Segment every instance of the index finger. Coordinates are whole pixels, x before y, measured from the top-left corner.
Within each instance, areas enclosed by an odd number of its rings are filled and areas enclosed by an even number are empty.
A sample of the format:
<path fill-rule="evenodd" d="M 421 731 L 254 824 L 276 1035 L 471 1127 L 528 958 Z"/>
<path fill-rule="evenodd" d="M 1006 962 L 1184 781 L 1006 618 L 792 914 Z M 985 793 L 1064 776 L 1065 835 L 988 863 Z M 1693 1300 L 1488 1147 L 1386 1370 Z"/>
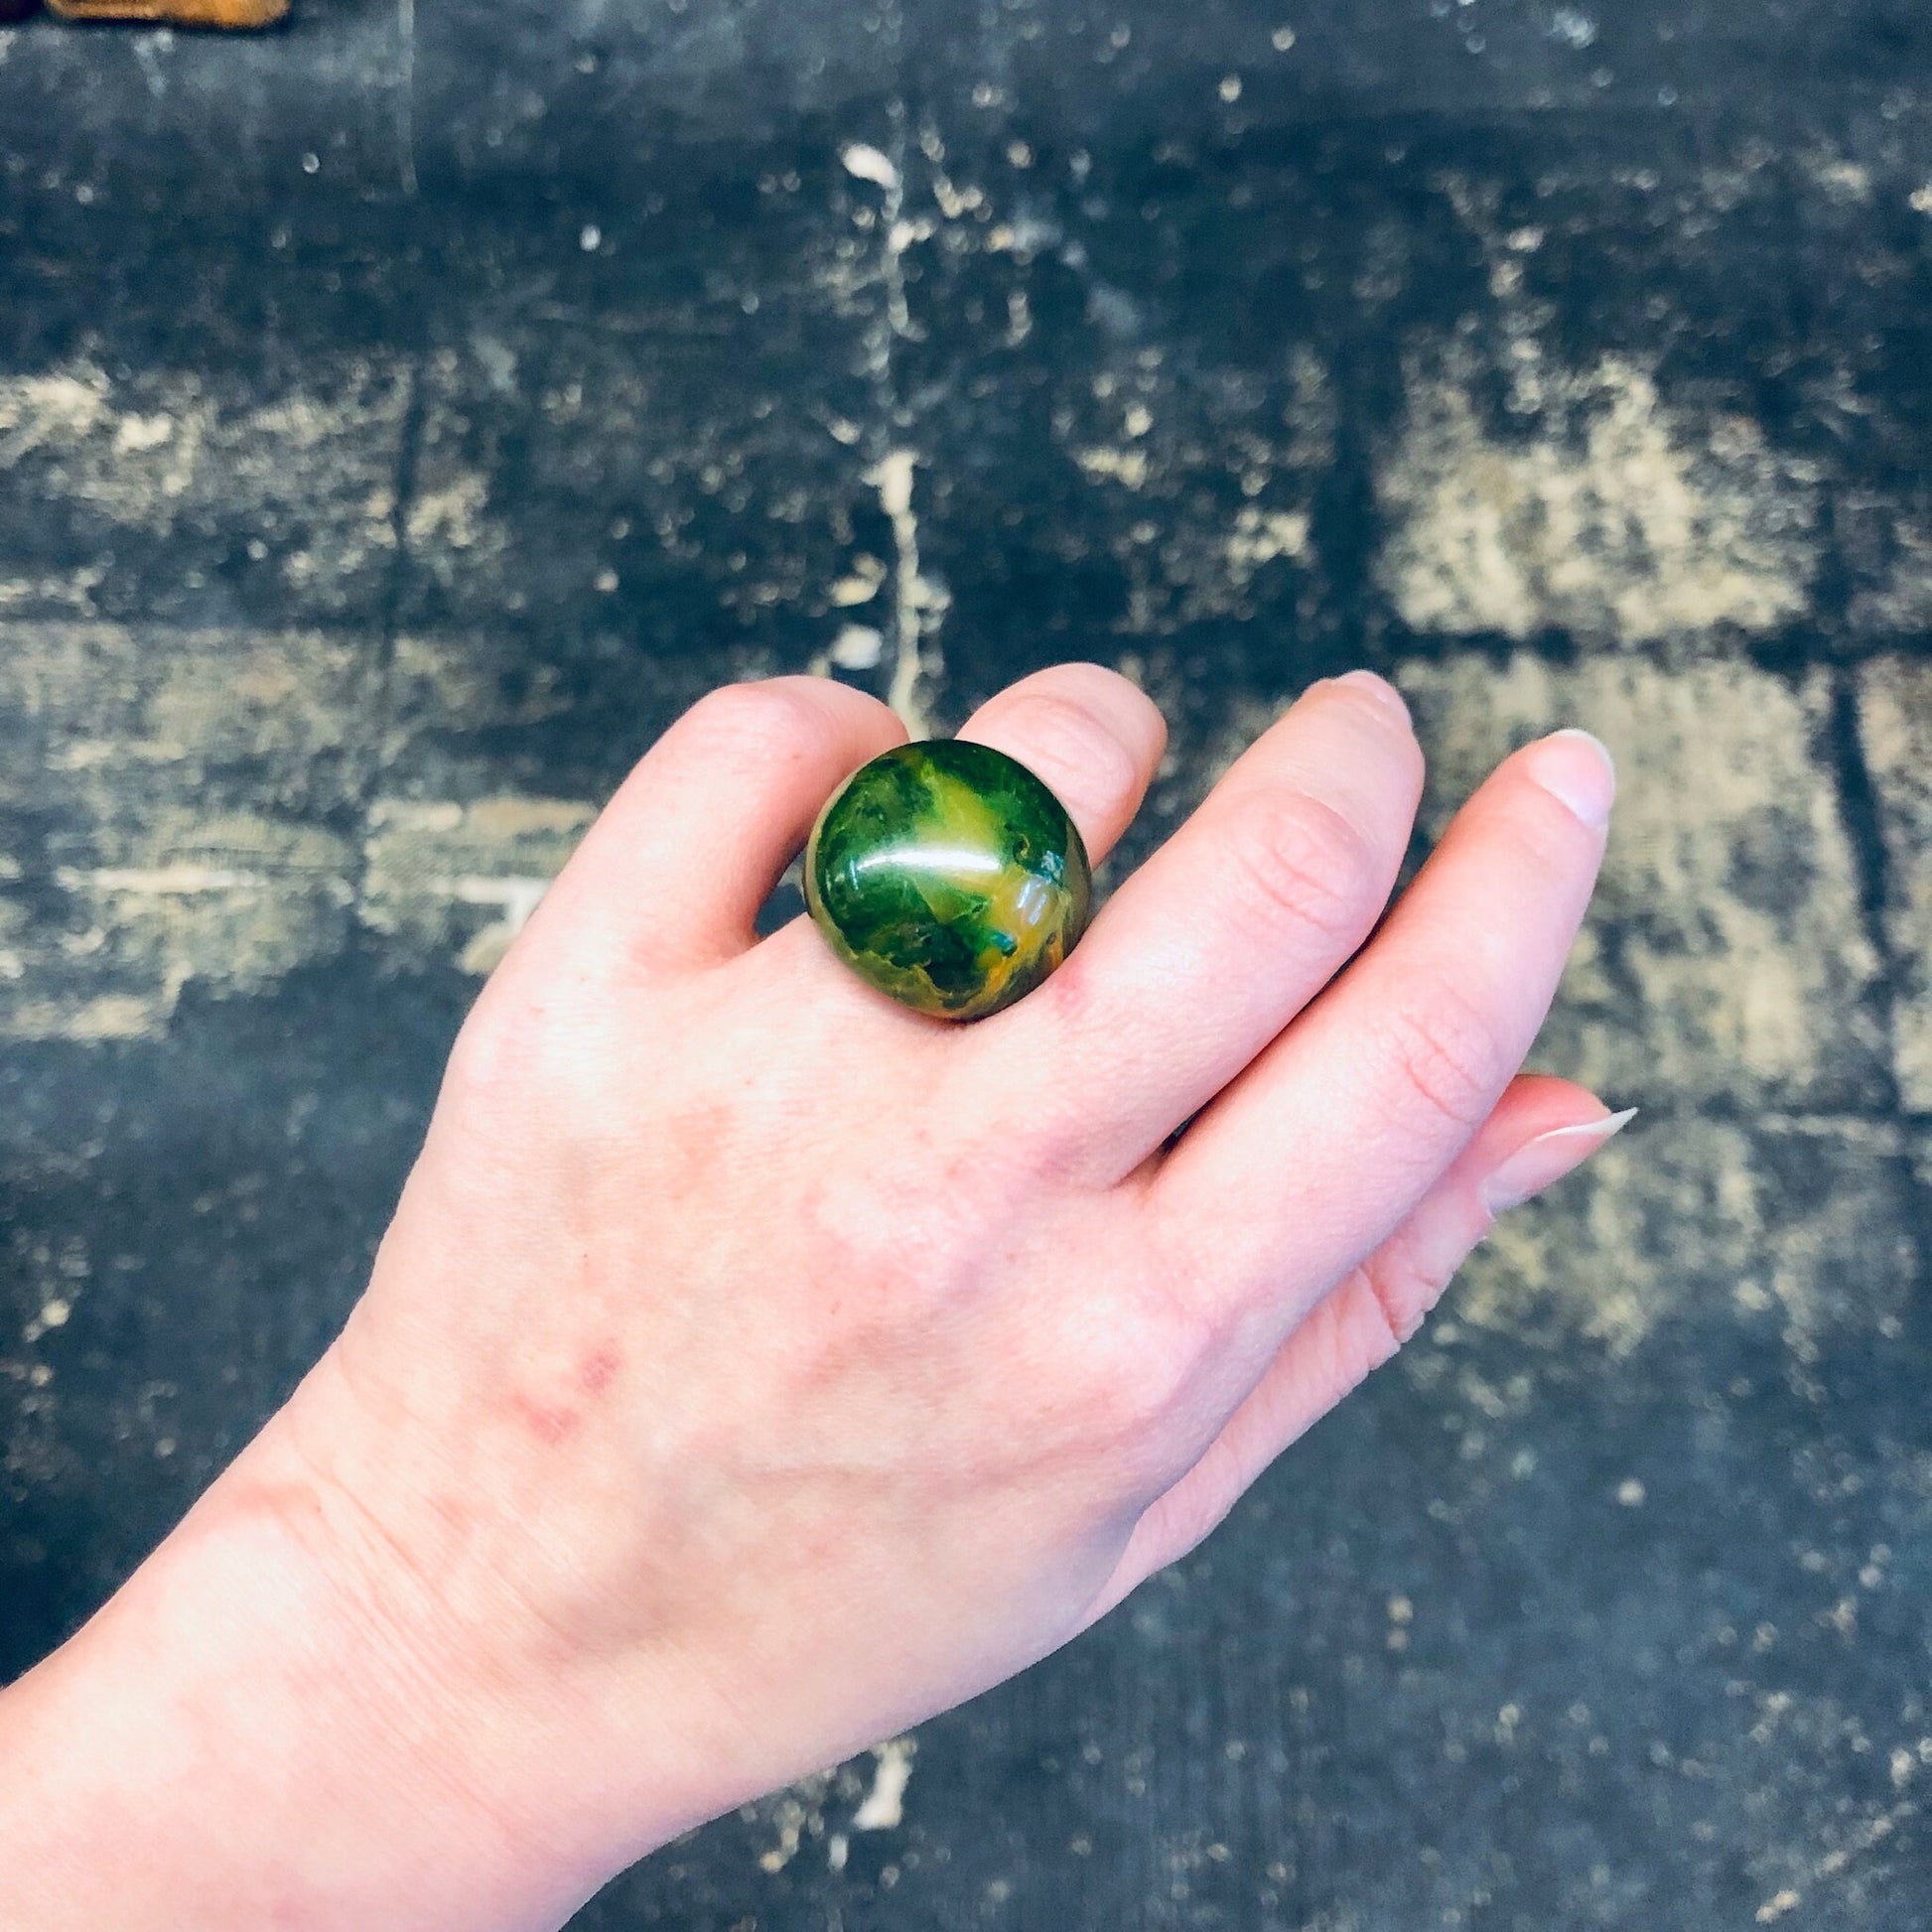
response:
<path fill-rule="evenodd" d="M 1255 1345 L 1270 1353 L 1317 1297 L 1401 1223 L 1487 1117 L 1535 1041 L 1589 899 L 1604 847 L 1615 778 L 1607 752 L 1586 733 L 1570 731 L 1545 739 L 1508 759 L 1467 803 L 1382 931 L 1334 984 L 1195 1121 L 1157 1175 L 1145 1202 L 1170 1249 L 1191 1255 L 1190 1276 L 1236 1326 L 1253 1328 Z"/>

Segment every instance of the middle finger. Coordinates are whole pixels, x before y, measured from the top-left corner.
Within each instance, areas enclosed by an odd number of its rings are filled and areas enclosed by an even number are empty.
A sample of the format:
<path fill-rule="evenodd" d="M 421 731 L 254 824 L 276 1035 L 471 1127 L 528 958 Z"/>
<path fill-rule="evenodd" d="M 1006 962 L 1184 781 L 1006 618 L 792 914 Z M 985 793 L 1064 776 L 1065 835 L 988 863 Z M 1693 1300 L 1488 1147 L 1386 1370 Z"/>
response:
<path fill-rule="evenodd" d="M 1378 677 L 1361 671 L 1312 688 L 1231 767 L 1190 820 L 1118 891 L 1065 966 L 1031 998 L 974 1030 L 974 1042 L 1007 1105 L 1092 1178 L 1107 1182 L 1128 1173 L 1262 1051 L 1364 942 L 1388 902 L 1409 840 L 1423 779 L 1423 759 L 1400 696 Z"/>

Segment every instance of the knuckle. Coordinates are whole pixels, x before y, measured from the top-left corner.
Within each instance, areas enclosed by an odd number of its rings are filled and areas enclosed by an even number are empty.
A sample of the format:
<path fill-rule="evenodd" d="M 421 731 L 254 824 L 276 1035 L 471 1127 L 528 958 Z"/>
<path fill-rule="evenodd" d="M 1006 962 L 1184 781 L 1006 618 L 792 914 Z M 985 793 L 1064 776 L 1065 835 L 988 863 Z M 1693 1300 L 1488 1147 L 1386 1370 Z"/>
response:
<path fill-rule="evenodd" d="M 1186 1379 L 1180 1368 L 1180 1352 L 1148 1347 L 1108 1352 L 1101 1362 L 1092 1365 L 1086 1396 L 1088 1426 L 1108 1447 L 1141 1442 L 1159 1432 L 1179 1406 Z"/>
<path fill-rule="evenodd" d="M 1151 760 L 1165 748 L 1169 729 L 1160 707 L 1140 685 L 1108 666 L 1092 662 L 1063 663 L 1046 674 L 1054 694 L 1067 696 L 1102 720 L 1113 736 Z"/>
<path fill-rule="evenodd" d="M 492 984 L 479 1001 L 459 1033 L 448 1059 L 443 1082 L 445 1096 L 458 1104 L 489 1107 L 510 1104 L 531 1090 L 545 1069 L 549 1054 L 545 1027 L 529 1007 Z"/>
<path fill-rule="evenodd" d="M 1232 841 L 1232 856 L 1240 870 L 1245 904 L 1275 927 L 1288 930 L 1310 927 L 1334 941 L 1351 944 L 1365 934 L 1380 906 L 1376 884 L 1383 867 L 1364 833 L 1339 810 L 1308 792 L 1284 789 L 1263 794 L 1240 815 L 1240 830 Z"/>
<path fill-rule="evenodd" d="M 612 1037 L 581 988 L 504 972 L 487 985 L 461 1030 L 446 1062 L 437 1111 L 478 1131 L 508 1135 L 562 1134 L 591 1139 L 608 1131 L 629 1111 L 621 1083 L 612 1075 L 617 1058 Z"/>
<path fill-rule="evenodd" d="M 1493 1028 L 1473 1003 L 1447 982 L 1432 987 L 1425 998 L 1393 1008 L 1386 1018 L 1387 1047 L 1396 1084 L 1396 1104 L 1404 1114 L 1420 1108 L 1466 1135 L 1481 1125 L 1494 1103 L 1500 1050 Z"/>
<path fill-rule="evenodd" d="M 1177 1437 L 1187 1435 L 1187 1418 L 1198 1405 L 1203 1371 L 1215 1358 L 1220 1340 L 1192 1289 L 1165 1272 L 1150 1269 L 1136 1286 L 1121 1291 L 1117 1304 L 1101 1311 L 1102 1319 L 1088 1324 L 1074 1353 L 1085 1363 L 1084 1408 L 1088 1429 L 1107 1452 L 1137 1466 L 1143 1458 L 1167 1459 Z"/>

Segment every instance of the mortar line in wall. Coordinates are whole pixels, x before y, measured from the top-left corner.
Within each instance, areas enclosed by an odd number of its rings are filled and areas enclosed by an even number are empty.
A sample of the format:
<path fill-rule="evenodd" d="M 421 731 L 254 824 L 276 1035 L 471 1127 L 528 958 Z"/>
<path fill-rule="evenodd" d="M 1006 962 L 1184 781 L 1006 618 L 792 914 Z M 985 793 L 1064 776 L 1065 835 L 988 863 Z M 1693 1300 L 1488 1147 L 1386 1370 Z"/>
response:
<path fill-rule="evenodd" d="M 1888 1070 L 1896 1065 L 1891 1055 L 1899 968 L 1885 924 L 1891 890 L 1876 789 L 1864 758 L 1858 681 L 1849 669 L 1840 666 L 1832 672 L 1829 741 L 1833 775 L 1846 834 L 1852 850 L 1857 877 L 1861 916 L 1866 938 L 1879 964 L 1882 1006 L 1879 1018 L 1885 1036 Z M 1888 1074 L 1892 1110 L 1903 1107 L 1894 1072 Z"/>
<path fill-rule="evenodd" d="M 1342 654 L 1352 663 L 1372 663 L 1393 675 L 1409 654 L 1379 606 L 1375 566 L 1385 535 L 1382 509 L 1376 493 L 1373 437 L 1368 425 L 1378 420 L 1376 350 L 1365 350 L 1345 332 L 1338 336 L 1327 366 L 1336 409 L 1332 458 L 1315 484 L 1311 501 L 1312 543 L 1335 601 Z M 1350 285 L 1359 277 L 1359 248 L 1347 258 Z M 1384 382 L 1399 381 L 1399 372 L 1384 364 L 1378 372 Z"/>
<path fill-rule="evenodd" d="M 1896 1051 L 1898 1006 L 1902 984 L 1901 964 L 1887 930 L 1886 915 L 1893 891 L 1875 784 L 1865 759 L 1858 676 L 1850 666 L 1839 666 L 1832 676 L 1831 750 L 1840 808 L 1859 879 L 1861 915 L 1879 968 L 1877 1013 L 1889 1109 L 1904 1138 L 1919 1130 L 1925 1117 L 1910 1112 L 1898 1083 Z M 1932 1258 L 1924 1230 L 1932 1227 L 1932 1173 L 1921 1170 L 1907 1146 L 1899 1150 L 1903 1181 L 1917 1206 L 1909 1221 L 1917 1279 L 1923 1284 Z"/>
<path fill-rule="evenodd" d="M 1916 1131 L 1932 1124 L 1932 1114 L 1919 1113 L 1882 1101 L 1866 1106 L 1852 1105 L 1811 1107 L 1753 1100 L 1749 1095 L 1732 1093 L 1707 1096 L 1639 1098 L 1638 1122 L 1650 1124 L 1696 1122 L 1746 1130 L 1776 1129 L 1823 1136 L 1863 1130 Z"/>
<path fill-rule="evenodd" d="M 1923 633 L 1878 632 L 1855 641 L 1841 640 L 1814 622 L 1778 632 L 1690 649 L 1682 638 L 1577 639 L 1572 633 L 1552 628 L 1518 638 L 1501 632 L 1438 633 L 1409 631 L 1396 620 L 1384 630 L 1383 657 L 1397 666 L 1487 660 L 1500 664 L 1519 656 L 1558 667 L 1597 659 L 1633 660 L 1666 675 L 1708 665 L 1737 665 L 1788 681 L 1818 669 L 1854 668 L 1887 657 L 1932 658 L 1932 644 Z"/>
<path fill-rule="evenodd" d="M 397 134 L 399 179 L 404 194 L 413 198 L 418 192 L 415 146 L 414 109 L 416 38 L 415 0 L 397 0 L 398 74 L 397 79 Z"/>
<path fill-rule="evenodd" d="M 420 459 L 427 405 L 426 350 L 407 359 L 406 400 L 399 434 L 390 504 L 391 556 L 379 614 L 369 723 L 372 750 L 358 799 L 365 813 L 382 781 L 398 712 L 397 661 L 403 606 L 407 592 L 411 560 L 409 530 L 419 486 Z M 353 883 L 355 903 L 364 897 L 368 861 L 365 843 L 357 855 Z"/>

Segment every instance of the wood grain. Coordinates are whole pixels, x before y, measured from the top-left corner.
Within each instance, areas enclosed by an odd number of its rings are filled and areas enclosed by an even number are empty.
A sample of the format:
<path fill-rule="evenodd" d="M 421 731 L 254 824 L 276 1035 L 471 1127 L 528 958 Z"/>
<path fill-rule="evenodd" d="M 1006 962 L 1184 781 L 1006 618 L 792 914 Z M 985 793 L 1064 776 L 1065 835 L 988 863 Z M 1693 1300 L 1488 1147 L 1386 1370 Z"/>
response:
<path fill-rule="evenodd" d="M 52 11 L 63 18 L 78 21 L 133 21 L 233 30 L 259 29 L 279 22 L 289 12 L 289 0 L 48 0 Z M 9 0 L 0 0 L 1 9 Z"/>

